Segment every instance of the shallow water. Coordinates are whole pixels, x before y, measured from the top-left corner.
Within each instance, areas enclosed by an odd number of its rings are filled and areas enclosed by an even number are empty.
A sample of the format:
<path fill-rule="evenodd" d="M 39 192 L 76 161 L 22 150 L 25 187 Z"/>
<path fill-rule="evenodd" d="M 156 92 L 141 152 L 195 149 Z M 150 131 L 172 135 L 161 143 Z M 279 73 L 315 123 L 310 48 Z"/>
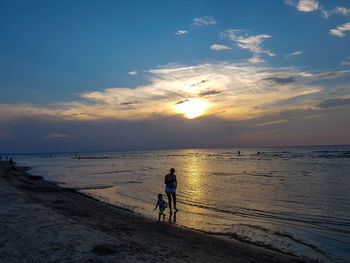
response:
<path fill-rule="evenodd" d="M 80 159 L 74 157 L 74 154 L 53 154 L 51 158 L 46 154 L 18 155 L 13 157 L 19 164 L 31 166 L 35 174 L 42 175 L 48 180 L 54 181 L 67 187 L 72 187 L 103 201 L 135 211 L 148 217 L 157 218 L 157 212 L 153 211 L 158 193 L 164 193 L 164 177 L 171 167 L 175 167 L 178 183 L 178 204 L 179 212 L 171 216 L 167 212 L 167 220 L 176 224 L 195 229 L 211 234 L 215 234 L 327 262 L 350 262 L 350 146 L 339 146 L 335 147 L 316 147 L 241 149 L 207 149 L 155 151 L 150 152 L 94 153 L 82 154 Z M 241 150 L 241 155 L 236 154 Z"/>

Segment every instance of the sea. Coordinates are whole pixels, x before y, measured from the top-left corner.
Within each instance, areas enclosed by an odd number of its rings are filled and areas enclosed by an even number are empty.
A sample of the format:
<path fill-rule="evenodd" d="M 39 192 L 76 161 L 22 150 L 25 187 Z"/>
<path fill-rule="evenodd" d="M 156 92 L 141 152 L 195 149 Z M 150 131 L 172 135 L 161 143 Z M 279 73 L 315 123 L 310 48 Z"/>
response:
<path fill-rule="evenodd" d="M 20 165 L 31 167 L 31 173 L 43 176 L 46 180 L 55 182 L 62 186 L 76 189 L 103 202 L 127 209 L 156 221 L 158 217 L 157 211 L 153 210 L 156 204 L 158 193 L 162 193 L 166 201 L 164 178 L 171 168 L 175 168 L 178 183 L 177 192 L 177 202 L 178 212 L 171 214 L 167 210 L 165 224 L 173 224 L 223 238 L 231 239 L 278 251 L 324 262 L 350 262 L 350 146 L 320 146 L 314 147 L 254 148 L 206 149 L 191 149 L 125 152 L 56 153 L 34 154 L 19 154 L 10 156 Z"/>

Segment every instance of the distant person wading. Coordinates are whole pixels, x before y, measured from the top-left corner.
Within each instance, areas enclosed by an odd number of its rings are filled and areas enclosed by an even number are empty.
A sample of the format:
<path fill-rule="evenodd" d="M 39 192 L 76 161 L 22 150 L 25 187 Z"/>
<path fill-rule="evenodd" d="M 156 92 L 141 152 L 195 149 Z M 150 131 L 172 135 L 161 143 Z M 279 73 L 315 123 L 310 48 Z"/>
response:
<path fill-rule="evenodd" d="M 177 182 L 174 168 L 170 168 L 170 173 L 165 176 L 165 185 L 166 183 L 165 191 L 167 195 L 168 199 L 168 202 L 170 213 L 172 213 L 172 206 L 171 202 L 173 199 L 173 203 L 175 211 L 177 211 L 176 204 L 176 194 Z"/>

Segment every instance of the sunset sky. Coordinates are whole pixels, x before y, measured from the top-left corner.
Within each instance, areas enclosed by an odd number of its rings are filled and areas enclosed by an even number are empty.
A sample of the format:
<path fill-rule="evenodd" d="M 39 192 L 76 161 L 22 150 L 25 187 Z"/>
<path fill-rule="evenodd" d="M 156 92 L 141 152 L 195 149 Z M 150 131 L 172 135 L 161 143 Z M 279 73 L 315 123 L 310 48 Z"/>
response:
<path fill-rule="evenodd" d="M 137 150 L 183 148 L 350 144 L 350 2 L 346 0 L 272 0 L 230 1 L 1 1 L 0 6 L 0 152 L 57 152 Z"/>

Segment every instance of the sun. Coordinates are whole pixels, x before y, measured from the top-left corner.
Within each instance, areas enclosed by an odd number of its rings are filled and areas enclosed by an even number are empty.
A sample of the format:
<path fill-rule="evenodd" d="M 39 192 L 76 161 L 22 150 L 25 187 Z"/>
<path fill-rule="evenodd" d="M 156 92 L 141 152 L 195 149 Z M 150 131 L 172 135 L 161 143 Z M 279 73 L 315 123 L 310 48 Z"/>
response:
<path fill-rule="evenodd" d="M 204 110 L 208 108 L 209 104 L 206 102 L 198 98 L 194 98 L 196 99 L 189 99 L 175 104 L 174 107 L 177 112 L 182 113 L 189 119 L 192 119 L 198 117 L 203 114 Z"/>

